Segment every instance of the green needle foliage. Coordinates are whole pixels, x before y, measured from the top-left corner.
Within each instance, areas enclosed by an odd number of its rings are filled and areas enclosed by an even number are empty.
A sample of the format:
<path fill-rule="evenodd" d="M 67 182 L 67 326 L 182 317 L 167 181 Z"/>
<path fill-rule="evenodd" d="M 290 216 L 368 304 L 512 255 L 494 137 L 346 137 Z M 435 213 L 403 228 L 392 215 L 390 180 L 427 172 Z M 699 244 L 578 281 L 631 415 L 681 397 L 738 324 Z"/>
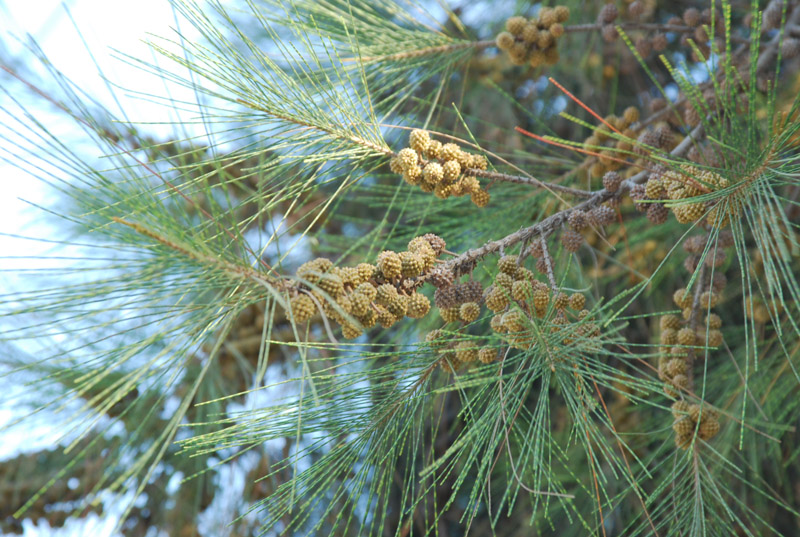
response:
<path fill-rule="evenodd" d="M 18 259 L 0 300 L 3 406 L 16 409 L 7 431 L 24 431 L 41 420 L 57 424 L 58 446 L 0 461 L 0 530 L 19 533 L 25 519 L 54 527 L 110 508 L 122 535 L 451 535 L 668 536 L 793 535 L 800 527 L 798 416 L 800 304 L 800 6 L 797 2 L 685 4 L 641 0 L 601 5 L 474 5 L 382 0 L 233 2 L 174 0 L 174 8 L 200 35 L 192 42 L 179 33 L 151 40 L 159 62 L 120 56 L 155 77 L 193 90 L 195 102 L 145 95 L 195 119 L 174 124 L 174 137 L 155 137 L 148 125 L 105 108 L 64 77 L 32 43 L 24 57 L 42 68 L 19 71 L 19 58 L 3 58 L 0 157 L 24 170 L 58 196 L 41 210 L 48 234 L 25 237 L 4 233 L 37 254 Z"/>

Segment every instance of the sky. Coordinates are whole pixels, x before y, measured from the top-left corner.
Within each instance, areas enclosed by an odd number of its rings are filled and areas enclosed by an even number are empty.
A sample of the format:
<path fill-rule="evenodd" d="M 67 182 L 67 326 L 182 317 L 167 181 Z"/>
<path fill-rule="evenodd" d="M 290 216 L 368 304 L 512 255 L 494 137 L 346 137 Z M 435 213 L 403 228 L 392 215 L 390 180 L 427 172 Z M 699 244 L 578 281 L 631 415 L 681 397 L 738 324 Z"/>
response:
<path fill-rule="evenodd" d="M 1 65 L 9 58 L 25 58 L 22 69 L 38 69 L 25 50 L 24 43 L 34 40 L 55 68 L 115 113 L 120 113 L 120 105 L 133 122 L 161 122 L 166 118 L 165 107 L 136 97 L 135 92 L 163 95 L 168 92 L 174 98 L 192 100 L 194 96 L 187 88 L 165 87 L 163 81 L 148 75 L 120 60 L 119 54 L 123 53 L 152 62 L 160 61 L 144 42 L 154 35 L 174 38 L 176 27 L 189 39 L 195 35 L 188 24 L 181 25 L 167 0 L 110 1 L 106 0 L 0 0 L 0 17 Z M 50 246 L 21 240 L 12 235 L 43 237 L 48 236 L 48 227 L 35 205 L 45 205 L 54 198 L 45 186 L 23 169 L 11 165 L 3 159 L 13 159 L 13 132 L 4 131 L 5 140 L 0 139 L 0 260 L 0 288 L 15 289 L 17 282 L 7 271 L 45 261 L 30 260 L 30 256 L 45 253 Z M 56 426 L 43 418 L 23 428 L 16 427 L 11 433 L 0 431 L 0 459 L 5 459 L 25 451 L 34 451 L 55 441 Z M 112 513 L 101 518 L 93 516 L 56 530 L 26 523 L 24 536 L 111 536 L 116 519 Z M 0 429 L 20 415 L 16 409 L 0 406 Z M 4 93 L 0 93 L 0 125 L 9 118 L 2 111 L 13 106 Z M 151 125 L 148 131 L 165 136 L 171 132 L 170 125 Z M 73 125 L 49 122 L 56 132 L 68 135 Z M 131 91 L 115 89 L 116 101 L 110 90 L 109 82 Z M 23 387 L 3 386 L 6 401 L 9 390 L 23 390 Z M 0 76 L 0 85 L 8 84 L 8 78 Z M 12 98 L 26 98 L 15 93 Z M 28 259 L 13 259 L 24 256 Z"/>

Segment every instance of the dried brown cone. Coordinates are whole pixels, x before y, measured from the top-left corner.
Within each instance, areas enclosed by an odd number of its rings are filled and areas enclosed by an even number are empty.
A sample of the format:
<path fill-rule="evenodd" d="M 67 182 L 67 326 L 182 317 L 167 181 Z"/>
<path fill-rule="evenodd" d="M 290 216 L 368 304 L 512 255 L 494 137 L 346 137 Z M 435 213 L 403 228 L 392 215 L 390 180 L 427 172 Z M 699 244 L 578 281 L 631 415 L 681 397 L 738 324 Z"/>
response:
<path fill-rule="evenodd" d="M 603 185 L 606 190 L 610 192 L 616 192 L 619 188 L 622 181 L 623 180 L 619 173 L 615 171 L 611 171 L 606 173 L 603 177 Z M 573 215 L 574 213 L 577 211 L 573 211 Z M 581 229 L 576 229 L 579 231 Z"/>
<path fill-rule="evenodd" d="M 458 285 L 457 286 L 458 291 L 461 302 L 470 302 L 481 303 L 483 294 L 483 288 L 479 281 L 472 280 Z"/>
<path fill-rule="evenodd" d="M 422 236 L 422 237 L 431 247 L 437 256 L 441 254 L 446 247 L 446 243 L 444 239 L 437 235 L 432 233 L 428 233 Z"/>
<path fill-rule="evenodd" d="M 598 22 L 607 25 L 613 23 L 617 18 L 619 13 L 617 8 L 615 4 L 611 3 L 607 3 L 601 9 L 598 15 Z"/>
<path fill-rule="evenodd" d="M 604 205 L 602 205 L 595 208 L 591 211 L 591 215 L 593 219 L 598 225 L 602 226 L 606 226 L 612 223 L 616 220 L 616 214 L 614 210 Z"/>
<path fill-rule="evenodd" d="M 588 227 L 588 222 L 589 218 L 586 212 L 579 210 L 574 210 L 570 212 L 568 219 L 568 223 L 573 230 L 578 231 L 582 231 Z M 617 173 L 615 172 L 608 172 L 611 173 Z"/>
<path fill-rule="evenodd" d="M 441 309 L 446 308 L 453 308 L 460 305 L 457 288 L 457 286 L 453 285 L 452 286 L 440 287 L 434 294 L 434 302 L 437 307 Z"/>
<path fill-rule="evenodd" d="M 570 229 L 567 229 L 562 231 L 560 235 L 560 239 L 566 250 L 573 253 L 578 251 L 583 243 L 583 236 L 579 233 Z"/>
<path fill-rule="evenodd" d="M 648 205 L 646 215 L 649 221 L 655 224 L 662 224 L 666 222 L 668 218 L 669 210 L 661 203 L 652 203 Z"/>

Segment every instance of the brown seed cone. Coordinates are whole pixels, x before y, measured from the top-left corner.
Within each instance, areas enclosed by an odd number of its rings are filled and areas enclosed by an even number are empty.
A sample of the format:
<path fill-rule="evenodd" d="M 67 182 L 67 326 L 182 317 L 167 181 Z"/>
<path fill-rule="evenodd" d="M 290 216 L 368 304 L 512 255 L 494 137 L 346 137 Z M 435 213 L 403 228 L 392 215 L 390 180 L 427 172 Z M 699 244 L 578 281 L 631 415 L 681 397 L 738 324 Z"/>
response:
<path fill-rule="evenodd" d="M 615 4 L 611 3 L 606 3 L 601 9 L 598 15 L 598 22 L 607 25 L 614 22 L 618 16 L 619 12 Z"/>
<path fill-rule="evenodd" d="M 786 59 L 790 59 L 796 57 L 800 52 L 800 39 L 795 38 L 791 37 L 788 37 L 783 40 L 781 47 L 781 55 Z"/>
<path fill-rule="evenodd" d="M 651 43 L 654 51 L 660 52 L 666 49 L 669 43 L 666 34 L 660 32 L 653 35 Z"/>
<path fill-rule="evenodd" d="M 601 34 L 604 40 L 605 41 L 610 43 L 614 42 L 619 38 L 619 34 L 615 26 L 611 24 L 607 24 L 603 26 L 602 25 Z"/>
<path fill-rule="evenodd" d="M 708 239 L 707 235 L 703 234 L 704 235 L 697 235 L 689 237 L 683 241 L 683 249 L 690 253 L 697 254 L 702 253 L 704 249 Z"/>
<path fill-rule="evenodd" d="M 644 2 L 641 0 L 636 0 L 630 4 L 629 3 L 628 9 L 628 13 L 631 17 L 636 18 L 640 17 L 644 12 L 646 8 Z"/>
<path fill-rule="evenodd" d="M 536 270 L 540 273 L 543 274 L 547 274 L 548 270 L 548 266 L 547 262 L 544 257 L 537 259 L 537 261 L 535 265 Z M 552 265 L 552 258 L 551 260 L 551 267 Z"/>
<path fill-rule="evenodd" d="M 474 302 L 479 304 L 482 302 L 483 292 L 483 288 L 480 282 L 472 280 L 461 284 L 457 286 L 461 303 L 468 302 Z"/>
<path fill-rule="evenodd" d="M 553 7 L 553 11 L 555 15 L 557 22 L 561 23 L 566 22 L 569 18 L 570 12 L 568 7 L 561 5 Z"/>
<path fill-rule="evenodd" d="M 616 220 L 616 214 L 614 210 L 604 205 L 602 205 L 592 209 L 591 214 L 593 219 L 598 225 L 602 226 L 606 226 L 612 223 Z"/>
<path fill-rule="evenodd" d="M 669 210 L 661 203 L 653 203 L 648 205 L 646 215 L 649 221 L 657 225 L 662 224 L 666 222 L 668 218 Z"/>
<path fill-rule="evenodd" d="M 578 251 L 583 242 L 583 236 L 579 233 L 570 229 L 566 229 L 561 232 L 560 239 L 566 250 L 573 253 Z"/>
<path fill-rule="evenodd" d="M 459 311 L 459 315 L 461 320 L 465 322 L 473 322 L 479 317 L 480 313 L 480 307 L 477 303 L 473 302 L 466 302 L 460 306 Z"/>
<path fill-rule="evenodd" d="M 650 54 L 652 50 L 652 46 L 649 39 L 643 36 L 639 36 L 636 40 L 634 45 L 637 52 L 642 58 L 647 58 Z"/>
<path fill-rule="evenodd" d="M 531 242 L 529 251 L 532 256 L 536 258 L 541 258 L 543 254 L 543 245 L 541 239 L 537 239 Z"/>
<path fill-rule="evenodd" d="M 683 16 L 683 22 L 688 26 L 692 27 L 696 27 L 700 22 L 700 11 L 694 7 L 690 7 L 684 11 Z"/>
<path fill-rule="evenodd" d="M 610 192 L 616 192 L 618 189 L 622 181 L 620 174 L 614 171 L 611 171 L 606 173 L 603 177 L 603 185 L 606 190 Z M 574 214 L 577 211 L 573 211 Z"/>
<path fill-rule="evenodd" d="M 456 307 L 460 305 L 457 288 L 456 284 L 451 286 L 441 287 L 434 293 L 434 302 L 436 306 L 441 309 L 452 308 Z"/>
<path fill-rule="evenodd" d="M 587 213 L 581 210 L 574 210 L 569 214 L 568 221 L 569 224 L 572 229 L 579 232 L 587 228 L 589 223 L 588 221 L 589 217 Z M 614 173 L 615 174 L 617 172 L 609 172 L 607 175 Z"/>
<path fill-rule="evenodd" d="M 454 280 L 454 276 L 452 272 L 448 270 L 443 269 L 439 269 L 432 272 L 428 280 L 437 288 L 443 288 L 451 286 Z"/>

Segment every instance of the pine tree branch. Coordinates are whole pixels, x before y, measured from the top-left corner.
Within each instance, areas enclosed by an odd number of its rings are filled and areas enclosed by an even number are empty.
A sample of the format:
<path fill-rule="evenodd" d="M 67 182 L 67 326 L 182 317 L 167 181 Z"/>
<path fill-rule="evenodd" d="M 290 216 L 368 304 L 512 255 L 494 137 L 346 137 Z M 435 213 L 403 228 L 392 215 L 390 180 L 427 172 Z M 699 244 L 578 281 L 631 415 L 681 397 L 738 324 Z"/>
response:
<path fill-rule="evenodd" d="M 590 198 L 577 205 L 561 211 L 531 226 L 520 230 L 495 241 L 491 241 L 478 248 L 470 250 L 458 257 L 447 261 L 445 267 L 457 276 L 471 272 L 478 260 L 501 249 L 506 249 L 520 242 L 539 236 L 549 234 L 566 222 L 570 214 L 574 211 L 581 210 L 586 211 L 594 208 L 613 197 L 621 195 L 628 191 L 633 186 L 644 182 L 650 174 L 649 170 L 643 170 L 621 183 L 619 189 L 615 192 L 610 192 L 605 189 L 596 190 Z M 705 131 L 701 122 L 669 154 L 673 156 L 682 156 L 688 151 L 690 147 Z"/>

